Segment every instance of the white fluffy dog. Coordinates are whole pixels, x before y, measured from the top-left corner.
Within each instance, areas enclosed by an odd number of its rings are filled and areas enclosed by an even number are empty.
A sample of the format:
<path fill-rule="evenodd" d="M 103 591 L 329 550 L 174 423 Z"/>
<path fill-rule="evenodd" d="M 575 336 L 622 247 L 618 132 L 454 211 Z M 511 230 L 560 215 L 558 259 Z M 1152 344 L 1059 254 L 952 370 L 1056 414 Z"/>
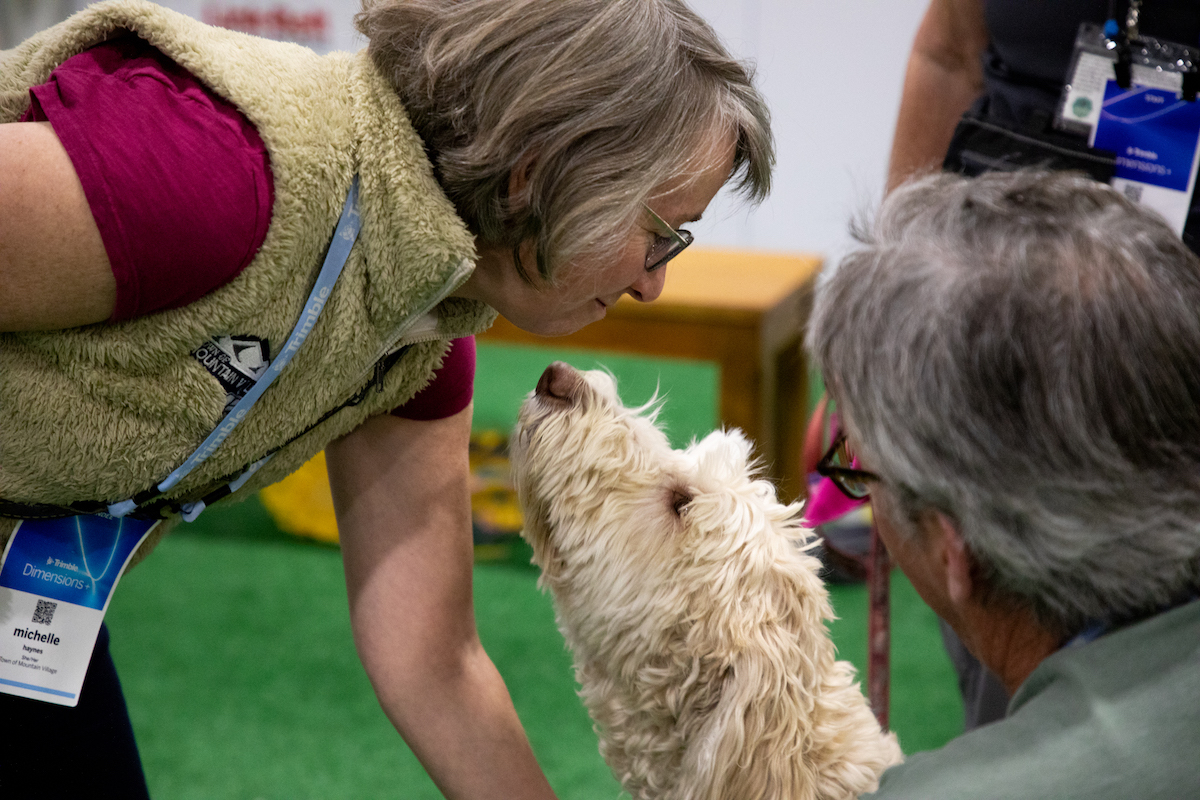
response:
<path fill-rule="evenodd" d="M 815 559 L 802 551 L 811 534 L 798 524 L 799 506 L 780 505 L 769 482 L 754 478 L 749 444 L 739 432 L 716 432 L 683 451 L 672 450 L 650 415 L 621 406 L 612 377 L 558 363 L 550 365 L 523 407 L 511 442 L 514 472 L 525 516 L 525 535 L 555 601 L 559 625 L 572 650 L 583 699 L 595 723 L 604 759 L 634 800 L 749 800 L 853 797 L 876 788 L 881 771 L 902 759 L 894 735 L 882 733 L 854 679 L 853 666 L 836 658 L 824 621 L 833 616 Z"/>

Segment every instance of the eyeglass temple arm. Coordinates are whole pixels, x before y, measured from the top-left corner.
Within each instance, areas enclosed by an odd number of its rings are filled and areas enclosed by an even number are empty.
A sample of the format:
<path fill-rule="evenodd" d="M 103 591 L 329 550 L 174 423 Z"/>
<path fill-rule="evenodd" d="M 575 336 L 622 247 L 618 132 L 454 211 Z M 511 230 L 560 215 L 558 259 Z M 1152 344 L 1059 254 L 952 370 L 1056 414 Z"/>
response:
<path fill-rule="evenodd" d="M 671 226 L 652 209 L 647 204 L 643 203 L 643 207 L 656 223 L 660 225 L 665 231 L 669 233 L 671 239 L 686 246 L 690 243 L 676 229 Z"/>

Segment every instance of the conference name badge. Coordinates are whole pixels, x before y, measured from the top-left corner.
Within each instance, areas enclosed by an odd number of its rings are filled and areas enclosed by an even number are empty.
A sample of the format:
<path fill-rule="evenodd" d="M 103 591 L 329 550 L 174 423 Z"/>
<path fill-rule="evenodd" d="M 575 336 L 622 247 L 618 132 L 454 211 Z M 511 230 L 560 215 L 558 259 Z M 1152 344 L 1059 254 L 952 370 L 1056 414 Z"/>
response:
<path fill-rule="evenodd" d="M 1116 165 L 1112 185 L 1131 199 L 1159 212 L 1178 233 L 1182 233 L 1186 223 L 1197 173 L 1198 147 L 1200 140 L 1200 101 L 1186 101 L 1174 92 L 1136 85 L 1123 89 L 1111 79 L 1106 86 L 1102 108 L 1094 130 L 1092 146 L 1116 153 Z"/>
<path fill-rule="evenodd" d="M 0 563 L 0 692 L 72 707 L 76 705 L 109 600 L 132 554 L 160 520 L 118 519 L 104 514 L 45 520 L 22 520 L 9 540 Z"/>

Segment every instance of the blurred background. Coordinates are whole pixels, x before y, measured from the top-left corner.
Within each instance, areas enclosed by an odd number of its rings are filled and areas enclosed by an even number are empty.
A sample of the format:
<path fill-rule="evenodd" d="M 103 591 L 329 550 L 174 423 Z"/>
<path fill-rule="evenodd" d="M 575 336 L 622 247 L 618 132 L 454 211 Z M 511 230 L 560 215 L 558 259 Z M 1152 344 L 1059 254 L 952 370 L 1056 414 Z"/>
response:
<path fill-rule="evenodd" d="M 152 557 L 124 577 L 106 617 L 152 793 L 159 798 L 434 798 L 441 797 L 380 711 L 352 644 L 340 561 L 319 465 L 305 477 L 241 504 L 214 508 L 168 537 Z M 698 247 L 721 248 L 749 264 L 757 254 L 812 255 L 831 263 L 848 247 L 847 223 L 880 199 L 907 54 L 925 4 L 916 0 L 816 2 L 812 0 L 691 0 L 738 56 L 756 63 L 759 84 L 772 108 L 779 157 L 774 192 L 761 206 L 749 210 L 723 192 L 693 229 Z M 507 684 L 542 765 L 561 798 L 616 798 L 621 791 L 599 756 L 590 722 L 576 695 L 570 660 L 523 544 L 512 533 L 519 525 L 508 489 L 503 446 L 518 406 L 551 359 L 614 372 L 627 404 L 645 403 L 656 391 L 667 400 L 662 418 L 676 447 L 721 425 L 722 366 L 716 360 L 642 356 L 548 340 L 532 345 L 480 339 L 475 404 L 476 608 L 481 637 Z M 898 572 L 892 576 L 892 725 L 907 753 L 938 747 L 961 731 L 962 709 L 933 615 Z M 163 4 L 212 24 L 306 45 L 320 52 L 363 47 L 350 21 L 359 4 L 350 0 L 172 0 Z M 866 591 L 862 583 L 831 578 L 830 588 L 837 619 L 830 626 L 840 654 L 866 675 Z M 0 50 L 84 7 L 81 0 L 0 0 Z M 812 380 L 800 401 L 811 407 L 820 383 Z M 804 370 L 803 359 L 792 357 L 789 368 Z"/>
<path fill-rule="evenodd" d="M 758 84 L 770 104 L 778 147 L 778 167 L 773 195 L 760 207 L 748 214 L 729 198 L 721 197 L 694 229 L 698 243 L 746 249 L 819 252 L 831 257 L 844 249 L 846 224 L 851 213 L 869 207 L 881 194 L 907 54 L 926 3 L 922 0 L 836 0 L 693 0 L 690 5 L 712 23 L 733 53 L 758 65 Z M 272 38 L 296 41 L 319 51 L 360 49 L 364 43 L 353 29 L 352 17 L 360 4 L 351 0 L 168 0 L 164 5 L 201 20 Z M 7 48 L 87 4 L 81 0 L 0 0 L 0 49 Z"/>

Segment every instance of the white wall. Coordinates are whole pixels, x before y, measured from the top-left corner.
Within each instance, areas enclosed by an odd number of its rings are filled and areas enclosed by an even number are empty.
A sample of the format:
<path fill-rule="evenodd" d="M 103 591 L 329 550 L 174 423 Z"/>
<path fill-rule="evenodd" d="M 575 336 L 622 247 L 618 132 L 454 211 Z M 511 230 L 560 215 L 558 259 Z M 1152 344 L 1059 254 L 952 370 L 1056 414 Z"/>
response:
<path fill-rule="evenodd" d="M 814 251 L 834 257 L 847 246 L 846 225 L 854 213 L 871 207 L 881 196 L 907 54 L 927 0 L 737 0 L 689 0 L 696 10 L 710 20 L 734 53 L 757 63 L 759 83 L 771 106 L 777 145 L 777 169 L 772 197 L 750 213 L 723 195 L 693 232 L 701 242 L 761 250 Z"/>
<path fill-rule="evenodd" d="M 926 0 L 690 0 L 694 8 L 711 22 L 735 54 L 757 63 L 759 84 L 772 108 L 779 160 L 773 195 L 753 212 L 722 194 L 693 231 L 701 244 L 775 251 L 813 251 L 834 257 L 847 246 L 846 225 L 853 212 L 870 207 L 880 197 L 907 53 Z M 270 27 L 291 29 L 317 50 L 356 49 L 363 45 L 350 23 L 358 0 L 287 0 L 288 15 L 271 14 L 284 6 L 279 0 L 166 0 L 165 4 L 203 20 L 238 11 L 265 35 L 274 35 Z M 0 0 L 0 46 L 9 46 L 75 7 L 81 7 L 85 0 Z M 313 26 L 313 14 L 324 14 L 323 22 Z"/>

